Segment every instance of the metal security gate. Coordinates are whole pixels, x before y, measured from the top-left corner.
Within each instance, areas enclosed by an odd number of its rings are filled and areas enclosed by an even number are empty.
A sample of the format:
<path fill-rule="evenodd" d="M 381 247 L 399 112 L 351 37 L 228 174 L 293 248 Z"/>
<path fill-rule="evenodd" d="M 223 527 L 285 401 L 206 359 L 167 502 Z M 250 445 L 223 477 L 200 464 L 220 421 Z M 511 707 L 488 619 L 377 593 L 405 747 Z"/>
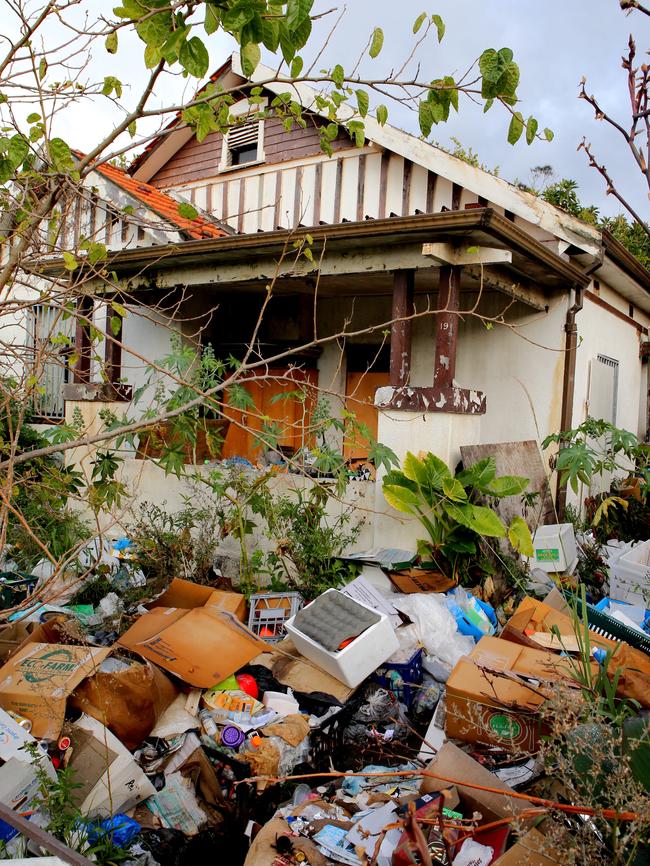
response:
<path fill-rule="evenodd" d="M 68 358 L 71 348 L 61 337 L 72 338 L 73 319 L 69 318 L 64 321 L 60 310 L 46 305 L 35 305 L 32 309 L 32 324 L 31 331 L 33 351 L 33 363 L 39 366 L 34 372 L 38 380 L 38 387 L 34 399 L 34 412 L 35 420 L 46 421 L 62 421 L 65 415 L 64 394 L 64 386 L 69 380 L 69 371 Z"/>

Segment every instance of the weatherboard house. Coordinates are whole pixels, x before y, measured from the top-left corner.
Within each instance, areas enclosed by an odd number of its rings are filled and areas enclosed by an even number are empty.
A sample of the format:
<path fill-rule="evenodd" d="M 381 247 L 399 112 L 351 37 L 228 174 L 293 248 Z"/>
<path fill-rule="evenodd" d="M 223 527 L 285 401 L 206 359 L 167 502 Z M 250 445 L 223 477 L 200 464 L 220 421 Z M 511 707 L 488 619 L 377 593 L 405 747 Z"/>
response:
<path fill-rule="evenodd" d="M 319 387 L 334 414 L 350 408 L 397 455 L 429 449 L 454 464 L 463 445 L 531 440 L 577 425 L 589 415 L 604 418 L 645 437 L 648 426 L 647 336 L 650 325 L 650 274 L 611 235 L 576 219 L 544 201 L 401 130 L 367 116 L 365 146 L 359 147 L 342 131 L 331 144 L 331 156 L 321 152 L 320 128 L 329 121 L 318 114 L 314 90 L 281 82 L 264 85 L 265 102 L 289 87 L 306 111 L 307 126 L 287 129 L 282 119 L 249 104 L 244 95 L 231 111 L 244 119 L 225 135 L 214 132 L 201 141 L 178 119 L 143 151 L 126 172 L 108 165 L 98 166 L 87 180 L 92 192 L 66 230 L 73 233 L 91 229 L 110 247 L 110 266 L 128 299 L 118 341 L 105 340 L 112 390 L 96 379 L 81 327 L 77 333 L 77 363 L 73 370 L 50 373 L 42 413 L 56 419 L 80 409 L 91 428 L 101 408 L 127 401 L 145 378 L 145 360 L 165 356 L 173 331 L 213 346 L 217 355 L 238 357 L 251 340 L 270 281 L 274 292 L 256 336 L 265 357 L 282 355 L 271 379 L 250 386 L 258 412 L 288 422 L 284 448 L 300 448 L 302 403 L 273 400 L 288 385 L 283 374 Z M 137 477 L 138 496 L 173 499 L 172 484 L 152 461 L 136 461 L 135 456 L 124 463 L 125 481 Z M 379 490 L 370 481 L 357 495 L 376 512 L 368 530 L 381 545 L 404 540 L 400 523 L 389 518 Z M 229 428 L 222 455 L 256 458 L 255 419 L 243 417 Z M 211 78 L 228 89 L 246 83 L 235 54 Z M 49 257 L 43 266 L 44 276 L 62 273 L 60 262 Z M 344 445 L 350 458 L 364 457 L 363 441 Z M 90 295 L 79 300 L 87 316 L 100 315 Z M 309 235 L 311 257 L 295 253 Z M 272 70 L 258 68 L 256 80 L 273 80 Z M 191 215 L 177 203 L 190 202 L 199 215 Z M 345 331 L 346 339 L 323 339 Z"/>

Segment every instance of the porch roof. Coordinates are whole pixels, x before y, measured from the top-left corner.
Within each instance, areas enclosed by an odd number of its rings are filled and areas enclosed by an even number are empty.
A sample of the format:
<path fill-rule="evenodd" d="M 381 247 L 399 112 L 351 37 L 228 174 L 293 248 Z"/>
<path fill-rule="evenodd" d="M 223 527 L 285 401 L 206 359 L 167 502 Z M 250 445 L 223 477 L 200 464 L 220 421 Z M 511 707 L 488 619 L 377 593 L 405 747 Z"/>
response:
<path fill-rule="evenodd" d="M 532 237 L 511 221 L 489 208 L 476 209 L 318 226 L 294 231 L 281 230 L 250 235 L 236 235 L 119 251 L 109 256 L 109 266 L 120 278 L 134 278 L 132 288 L 179 285 L 195 286 L 267 281 L 278 275 L 288 278 L 315 276 L 318 270 L 324 275 L 367 274 L 407 268 L 422 269 L 432 268 L 432 262 L 422 255 L 422 244 L 437 241 L 502 249 L 512 252 L 512 262 L 497 269 L 502 283 L 520 284 L 540 293 L 565 292 L 577 286 L 587 287 L 591 279 L 585 271 Z M 313 263 L 304 258 L 296 261 L 294 243 L 303 241 L 308 234 L 313 240 Z M 40 273 L 51 275 L 63 273 L 63 262 L 40 262 Z M 278 271 L 277 262 L 284 256 L 286 261 Z"/>

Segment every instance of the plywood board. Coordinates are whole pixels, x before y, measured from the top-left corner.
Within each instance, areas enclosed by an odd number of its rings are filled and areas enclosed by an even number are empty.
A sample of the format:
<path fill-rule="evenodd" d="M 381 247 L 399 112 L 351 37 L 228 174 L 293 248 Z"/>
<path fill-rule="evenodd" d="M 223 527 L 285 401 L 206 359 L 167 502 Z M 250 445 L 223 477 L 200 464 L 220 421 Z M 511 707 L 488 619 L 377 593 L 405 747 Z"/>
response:
<path fill-rule="evenodd" d="M 542 524 L 552 524 L 557 522 L 548 479 L 548 471 L 543 462 L 537 442 L 533 440 L 464 446 L 460 447 L 463 463 L 467 468 L 488 457 L 493 457 L 496 463 L 497 475 L 517 475 L 529 478 L 530 482 L 527 491 L 538 491 L 540 495 L 535 504 L 525 516 L 520 496 L 507 497 L 499 502 L 495 509 L 502 520 L 508 524 L 515 515 L 524 516 L 531 530 Z"/>

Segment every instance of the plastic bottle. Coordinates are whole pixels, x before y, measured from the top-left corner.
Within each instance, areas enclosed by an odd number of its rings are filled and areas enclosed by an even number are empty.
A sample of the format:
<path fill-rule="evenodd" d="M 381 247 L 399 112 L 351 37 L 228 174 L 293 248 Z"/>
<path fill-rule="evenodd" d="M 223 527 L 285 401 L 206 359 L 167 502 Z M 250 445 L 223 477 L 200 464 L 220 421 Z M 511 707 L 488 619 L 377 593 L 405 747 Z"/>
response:
<path fill-rule="evenodd" d="M 204 731 L 207 735 L 215 739 L 218 731 L 217 725 L 210 711 L 204 709 L 199 712 L 198 716 Z"/>

